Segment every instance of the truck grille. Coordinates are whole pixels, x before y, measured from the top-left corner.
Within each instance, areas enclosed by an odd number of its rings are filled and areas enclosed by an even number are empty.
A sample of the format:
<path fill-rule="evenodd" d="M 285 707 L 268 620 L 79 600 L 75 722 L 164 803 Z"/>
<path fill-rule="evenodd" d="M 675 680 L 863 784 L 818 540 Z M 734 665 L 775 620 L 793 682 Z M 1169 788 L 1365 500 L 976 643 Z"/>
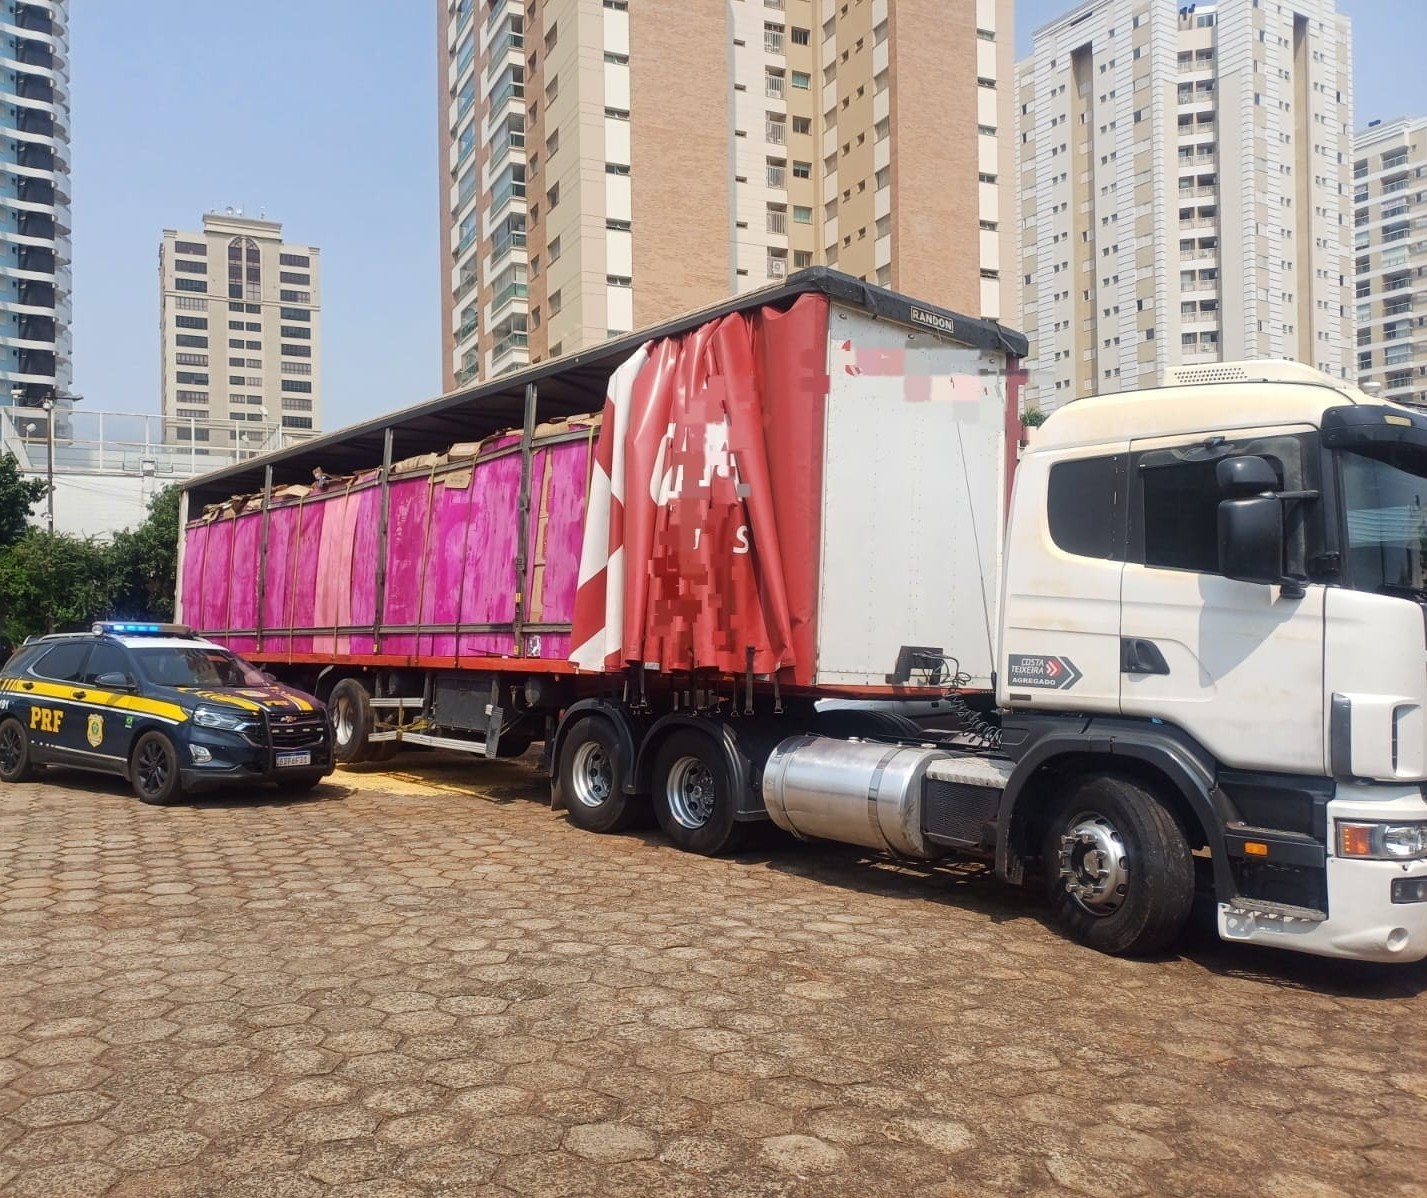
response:
<path fill-rule="evenodd" d="M 291 714 L 270 715 L 268 723 L 272 746 L 283 749 L 309 747 L 323 744 L 326 734 L 326 717 L 320 712 Z"/>

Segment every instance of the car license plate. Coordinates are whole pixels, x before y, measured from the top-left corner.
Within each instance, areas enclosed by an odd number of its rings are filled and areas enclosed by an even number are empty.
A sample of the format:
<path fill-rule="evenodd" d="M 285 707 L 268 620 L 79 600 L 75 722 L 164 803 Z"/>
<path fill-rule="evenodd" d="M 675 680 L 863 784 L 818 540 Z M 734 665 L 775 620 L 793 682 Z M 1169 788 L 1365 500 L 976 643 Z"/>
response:
<path fill-rule="evenodd" d="M 311 751 L 290 751 L 277 753 L 275 763 L 278 768 L 288 767 L 307 766 L 311 764 Z"/>

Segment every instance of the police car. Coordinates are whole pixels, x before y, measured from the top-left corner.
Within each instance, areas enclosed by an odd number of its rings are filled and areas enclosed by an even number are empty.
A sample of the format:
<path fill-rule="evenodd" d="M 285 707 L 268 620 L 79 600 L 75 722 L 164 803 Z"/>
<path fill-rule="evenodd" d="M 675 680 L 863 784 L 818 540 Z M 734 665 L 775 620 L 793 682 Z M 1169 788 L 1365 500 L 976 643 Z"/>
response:
<path fill-rule="evenodd" d="M 281 685 L 231 651 L 174 624 L 101 623 L 89 633 L 50 635 L 26 641 L 0 669 L 0 782 L 27 781 L 39 765 L 66 765 L 123 776 L 146 804 L 175 802 L 184 793 L 232 783 L 274 782 L 288 790 L 308 790 L 333 770 L 331 726 L 325 708 L 310 696 Z"/>

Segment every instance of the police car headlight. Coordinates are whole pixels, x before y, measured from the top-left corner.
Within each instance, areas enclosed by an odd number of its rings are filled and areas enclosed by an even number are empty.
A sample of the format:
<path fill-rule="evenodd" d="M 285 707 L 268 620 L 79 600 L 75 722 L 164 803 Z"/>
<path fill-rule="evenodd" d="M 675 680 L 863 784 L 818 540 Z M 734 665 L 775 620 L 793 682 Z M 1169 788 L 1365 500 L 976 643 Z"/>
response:
<path fill-rule="evenodd" d="M 200 706 L 193 711 L 192 718 L 195 724 L 204 727 L 239 732 L 243 731 L 251 726 L 251 722 L 241 713 Z"/>

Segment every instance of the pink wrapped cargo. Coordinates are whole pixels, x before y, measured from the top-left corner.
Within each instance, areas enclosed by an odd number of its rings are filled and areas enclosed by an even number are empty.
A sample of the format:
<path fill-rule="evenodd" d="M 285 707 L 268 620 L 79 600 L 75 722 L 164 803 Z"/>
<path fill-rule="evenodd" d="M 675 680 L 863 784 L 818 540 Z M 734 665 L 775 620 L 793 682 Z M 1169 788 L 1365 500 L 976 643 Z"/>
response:
<path fill-rule="evenodd" d="M 908 730 L 906 712 L 887 703 L 942 699 L 953 678 L 968 692 L 989 688 L 1003 508 L 1019 434 L 1015 378 L 1025 339 L 1006 329 L 912 301 L 822 269 L 713 309 L 202 477 L 187 485 L 179 583 L 181 618 L 328 701 L 341 760 L 383 757 L 410 743 L 512 755 L 544 741 L 558 797 L 587 827 L 621 827 L 643 795 L 667 786 L 704 796 L 660 817 L 686 847 L 723 848 L 741 822 L 766 815 L 756 789 L 768 748 L 793 732 Z"/>

